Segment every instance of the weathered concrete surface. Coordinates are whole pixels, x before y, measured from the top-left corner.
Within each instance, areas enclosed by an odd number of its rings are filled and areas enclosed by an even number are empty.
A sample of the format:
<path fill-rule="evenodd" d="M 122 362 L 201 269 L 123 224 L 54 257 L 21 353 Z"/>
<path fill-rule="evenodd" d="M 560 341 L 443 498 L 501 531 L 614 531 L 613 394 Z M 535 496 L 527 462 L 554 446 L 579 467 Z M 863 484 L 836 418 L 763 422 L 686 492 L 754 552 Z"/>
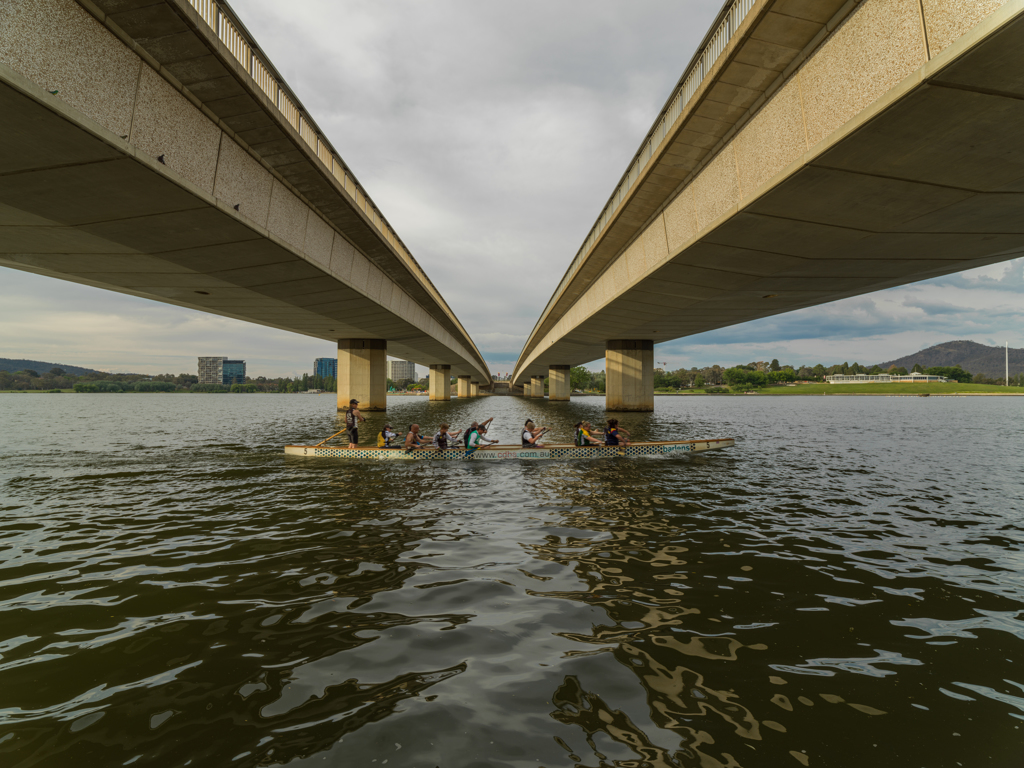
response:
<path fill-rule="evenodd" d="M 457 396 L 460 398 L 467 398 L 471 396 L 471 376 L 467 376 L 459 375 L 457 382 Z"/>
<path fill-rule="evenodd" d="M 451 401 L 451 396 L 450 378 L 451 376 L 451 367 L 446 365 L 431 365 L 429 368 L 429 401 Z"/>
<path fill-rule="evenodd" d="M 347 338 L 382 339 L 394 355 L 423 364 L 448 364 L 458 371 L 489 379 L 486 364 L 460 323 L 410 257 L 377 226 L 276 108 L 185 0 L 154 0 L 144 3 L 115 0 L 7 0 L 0 9 L 0 265 L 119 291 L 334 341 Z"/>
<path fill-rule="evenodd" d="M 387 381 L 386 370 L 386 342 L 378 339 L 343 339 L 338 341 L 337 407 L 339 412 L 349 408 L 351 399 L 359 400 L 359 410 L 370 412 L 386 410 Z"/>
<path fill-rule="evenodd" d="M 575 278 L 540 320 L 518 361 L 514 381 L 522 381 L 556 363 L 581 364 L 601 357 L 607 340 L 624 338 L 663 341 L 1012 258 L 1024 253 L 1024 159 L 1017 129 L 1024 114 L 1024 1 L 868 0 L 847 3 L 769 2 L 758 3 L 707 79 L 647 168 L 652 180 L 663 168 L 678 167 L 677 186 L 635 184 L 645 206 L 627 222 L 628 204 L 606 231 Z M 735 86 L 736 111 L 706 104 L 713 94 L 734 93 L 723 86 Z M 721 112 L 717 125 L 709 110 Z"/>
<path fill-rule="evenodd" d="M 653 342 L 645 340 L 608 340 L 606 347 L 606 411 L 652 412 L 654 408 L 653 365 L 654 361 Z"/>
<path fill-rule="evenodd" d="M 553 365 L 549 367 L 548 378 L 548 398 L 552 401 L 570 401 L 570 366 L 564 365 Z"/>

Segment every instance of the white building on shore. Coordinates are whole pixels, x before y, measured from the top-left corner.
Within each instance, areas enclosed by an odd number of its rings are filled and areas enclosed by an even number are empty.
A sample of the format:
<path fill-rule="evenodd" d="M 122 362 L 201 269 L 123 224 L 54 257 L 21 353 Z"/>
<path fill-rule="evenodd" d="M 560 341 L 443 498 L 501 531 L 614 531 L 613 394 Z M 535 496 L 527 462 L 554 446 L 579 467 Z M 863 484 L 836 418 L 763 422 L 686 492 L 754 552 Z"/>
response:
<path fill-rule="evenodd" d="M 868 374 L 835 374 L 826 376 L 825 381 L 830 384 L 854 384 L 877 383 L 948 383 L 950 380 L 941 376 L 924 374 L 915 372 L 907 375 L 879 374 L 874 375 Z"/>

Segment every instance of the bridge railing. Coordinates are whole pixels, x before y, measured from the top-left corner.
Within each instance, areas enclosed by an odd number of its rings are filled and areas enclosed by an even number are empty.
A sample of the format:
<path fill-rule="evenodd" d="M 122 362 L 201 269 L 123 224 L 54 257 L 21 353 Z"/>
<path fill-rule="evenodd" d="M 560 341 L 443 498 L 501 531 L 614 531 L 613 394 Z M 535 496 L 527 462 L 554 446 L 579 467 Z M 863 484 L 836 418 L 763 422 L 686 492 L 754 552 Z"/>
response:
<path fill-rule="evenodd" d="M 627 199 L 629 191 L 636 183 L 651 157 L 664 140 L 672 126 L 682 113 L 746 16 L 755 4 L 756 0 L 735 0 L 717 16 L 717 25 L 705 40 L 704 44 L 681 79 L 667 105 L 658 116 L 628 168 L 551 297 L 540 316 L 538 327 L 580 268 L 619 208 Z"/>
<path fill-rule="evenodd" d="M 386 241 L 390 243 L 406 265 L 418 278 L 440 307 L 444 308 L 468 340 L 469 337 L 429 279 L 368 195 L 313 121 L 301 107 L 301 103 L 238 20 L 225 2 L 214 0 L 187 0 L 190 4 L 267 96 L 285 119 L 297 132 Z"/>

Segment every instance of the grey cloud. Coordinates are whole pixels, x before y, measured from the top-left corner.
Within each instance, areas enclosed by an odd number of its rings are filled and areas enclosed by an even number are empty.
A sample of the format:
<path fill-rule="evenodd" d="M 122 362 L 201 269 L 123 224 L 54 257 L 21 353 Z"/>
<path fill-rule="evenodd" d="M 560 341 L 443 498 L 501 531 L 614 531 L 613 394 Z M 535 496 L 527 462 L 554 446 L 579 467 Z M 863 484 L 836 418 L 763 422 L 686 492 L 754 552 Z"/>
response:
<path fill-rule="evenodd" d="M 245 0 L 234 4 L 242 19 L 425 269 L 496 371 L 510 371 L 521 345 L 720 6 L 723 0 L 637 0 L 627 3 L 604 0 L 525 1 L 509 3 L 398 0 L 391 2 Z M 102 316 L 113 317 L 119 334 L 116 346 L 101 338 L 76 340 L 78 360 L 61 353 L 54 358 L 90 365 L 92 349 L 108 360 L 138 361 L 158 344 L 183 364 L 204 351 L 260 358 L 269 376 L 306 370 L 313 357 L 334 354 L 330 343 L 29 275 L 0 283 L 0 313 L 6 348 L 16 343 L 17 316 L 2 309 L 15 296 L 35 301 L 33 344 L 66 345 L 71 313 L 90 318 L 107 333 Z M 948 330 L 950 338 L 962 338 L 967 327 L 995 337 L 1013 319 L 1013 295 L 1024 289 L 1024 260 L 1018 260 L 1002 279 L 957 274 L 914 286 L 926 292 L 929 285 L 960 291 L 955 297 L 905 291 L 856 298 L 660 345 L 658 354 L 709 355 L 691 364 L 716 362 L 715 347 L 732 345 L 776 346 L 821 337 L 839 342 L 912 333 L 920 340 Z M 922 310 L 897 316 L 878 308 L 892 295 Z M 1009 298 L 993 302 L 969 298 L 1004 290 Z M 943 303 L 966 307 L 962 312 L 928 312 Z M 151 370 L 164 370 L 163 358 L 152 356 Z"/>
<path fill-rule="evenodd" d="M 369 192 L 488 357 L 515 357 L 504 344 L 491 350 L 484 341 L 490 333 L 515 328 L 528 333 L 720 6 L 720 0 L 618 3 L 608 2 L 432 3 L 400 2 L 368 6 L 352 3 L 286 5 L 264 0 L 245 4 L 242 18 Z"/>

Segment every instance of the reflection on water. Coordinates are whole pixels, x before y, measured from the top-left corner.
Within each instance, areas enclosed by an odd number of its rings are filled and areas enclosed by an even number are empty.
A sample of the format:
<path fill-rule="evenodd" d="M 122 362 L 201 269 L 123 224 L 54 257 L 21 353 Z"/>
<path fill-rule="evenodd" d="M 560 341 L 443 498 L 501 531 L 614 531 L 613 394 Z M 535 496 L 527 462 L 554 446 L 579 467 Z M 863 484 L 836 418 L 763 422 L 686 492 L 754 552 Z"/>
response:
<path fill-rule="evenodd" d="M 769 398 L 658 398 L 657 413 L 628 420 L 636 438 L 736 436 L 737 448 L 721 454 L 637 460 L 393 466 L 283 457 L 284 442 L 314 442 L 338 429 L 329 399 L 296 396 L 0 395 L 4 438 L 0 456 L 0 765 L 548 766 L 713 768 L 718 766 L 1019 765 L 1024 733 L 1024 520 L 1019 401 L 1013 399 Z M 601 420 L 603 401 L 586 398 L 564 405 L 508 398 L 433 404 L 410 398 L 390 402 L 390 421 L 462 425 L 494 414 L 497 437 L 511 442 L 527 415 L 567 436 L 575 420 Z M 373 414 L 366 433 L 378 430 L 384 416 Z"/>

